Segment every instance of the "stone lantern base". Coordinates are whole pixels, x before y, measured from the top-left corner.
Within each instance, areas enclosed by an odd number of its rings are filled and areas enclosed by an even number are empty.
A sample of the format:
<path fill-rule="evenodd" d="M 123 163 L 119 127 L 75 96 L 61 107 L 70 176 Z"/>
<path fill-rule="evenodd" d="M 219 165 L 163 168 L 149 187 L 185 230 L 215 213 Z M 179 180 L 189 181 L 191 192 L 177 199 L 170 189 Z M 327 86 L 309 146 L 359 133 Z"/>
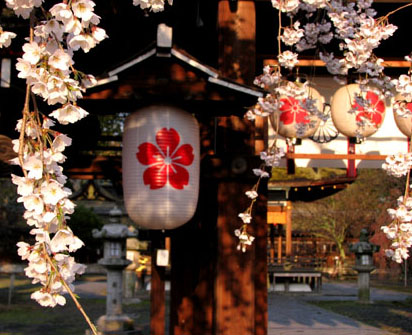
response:
<path fill-rule="evenodd" d="M 134 325 L 132 319 L 126 315 L 102 315 L 97 321 L 97 327 L 99 335 L 124 335 L 122 334 L 138 335 L 142 333 L 139 331 L 134 329 Z"/>
<path fill-rule="evenodd" d="M 366 303 L 370 303 L 370 274 L 375 268 L 376 267 L 370 265 L 368 266 L 363 265 L 359 265 L 354 267 L 353 267 L 358 273 L 358 298 L 359 302 Z"/>

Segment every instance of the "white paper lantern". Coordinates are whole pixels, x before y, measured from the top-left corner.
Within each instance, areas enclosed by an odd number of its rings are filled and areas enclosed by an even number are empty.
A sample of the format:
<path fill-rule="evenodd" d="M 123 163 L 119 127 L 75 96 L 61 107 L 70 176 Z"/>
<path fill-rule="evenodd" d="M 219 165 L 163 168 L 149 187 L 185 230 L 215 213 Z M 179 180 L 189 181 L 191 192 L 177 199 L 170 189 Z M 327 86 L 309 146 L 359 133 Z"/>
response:
<path fill-rule="evenodd" d="M 395 97 L 395 103 L 394 105 L 398 104 L 402 104 L 404 108 L 405 108 L 410 111 L 409 112 L 403 116 L 399 115 L 396 111 L 396 107 L 393 108 L 395 122 L 400 131 L 407 137 L 411 137 L 412 133 L 412 102 L 408 102 L 401 96 L 399 95 Z"/>
<path fill-rule="evenodd" d="M 123 189 L 126 209 L 131 219 L 142 227 L 150 229 L 172 229 L 182 225 L 191 219 L 195 212 L 197 204 L 199 188 L 199 127 L 195 118 L 190 114 L 178 108 L 169 106 L 151 106 L 142 109 L 128 116 L 124 126 L 122 159 L 123 181 Z"/>
<path fill-rule="evenodd" d="M 270 119 L 273 129 L 278 132 L 282 136 L 288 138 L 306 138 L 312 136 L 315 132 L 319 125 L 321 120 L 316 116 L 311 114 L 301 106 L 301 101 L 290 96 L 281 96 L 280 99 L 282 103 L 278 113 L 273 113 L 270 115 Z M 308 88 L 308 97 L 315 100 L 315 107 L 321 112 L 323 109 L 324 99 L 316 89 L 312 88 Z M 299 132 L 297 127 L 302 127 L 303 130 Z M 279 127 L 277 124 L 279 119 Z"/>
<path fill-rule="evenodd" d="M 338 131 L 344 135 L 350 137 L 356 137 L 359 135 L 366 137 L 370 136 L 376 132 L 382 124 L 384 119 L 386 106 L 384 96 L 376 89 L 369 87 L 363 92 L 358 84 L 351 84 L 342 87 L 337 90 L 331 99 L 331 114 L 333 122 Z M 360 96 L 365 100 L 369 101 L 370 105 L 367 107 L 356 101 L 356 96 Z M 364 122 L 364 125 L 360 126 L 358 125 Z"/>

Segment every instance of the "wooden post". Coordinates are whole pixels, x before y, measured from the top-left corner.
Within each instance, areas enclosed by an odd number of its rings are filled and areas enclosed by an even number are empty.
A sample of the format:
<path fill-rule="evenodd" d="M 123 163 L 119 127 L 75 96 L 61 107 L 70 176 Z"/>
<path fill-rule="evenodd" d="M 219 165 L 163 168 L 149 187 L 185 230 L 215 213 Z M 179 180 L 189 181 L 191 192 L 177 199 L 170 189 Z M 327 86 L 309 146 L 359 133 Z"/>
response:
<path fill-rule="evenodd" d="M 8 306 L 10 306 L 12 301 L 12 297 L 14 288 L 15 277 L 15 273 L 13 271 L 10 275 L 9 289 L 8 292 Z"/>
<path fill-rule="evenodd" d="M 356 163 L 355 159 L 348 159 L 347 173 L 347 177 L 356 177 L 357 173 L 356 172 Z M 354 139 L 349 139 L 348 137 L 348 154 L 355 154 L 356 150 L 356 145 Z"/>
<path fill-rule="evenodd" d="M 246 84 L 252 84 L 255 77 L 255 71 L 256 53 L 255 49 L 256 25 L 255 2 L 248 0 L 237 0 L 235 6 L 230 4 L 235 1 L 224 0 L 220 0 L 218 10 L 219 46 L 219 68 L 223 71 L 224 75 L 241 83 Z"/>
<path fill-rule="evenodd" d="M 281 263 L 282 259 L 282 237 L 280 234 L 278 237 L 278 248 L 277 253 L 278 263 Z"/>
<path fill-rule="evenodd" d="M 292 202 L 287 200 L 286 205 L 286 256 L 288 256 L 288 257 L 292 255 Z"/>
<path fill-rule="evenodd" d="M 239 209 L 247 207 L 246 198 L 239 197 L 240 194 L 244 194 L 250 187 L 237 181 L 219 183 L 218 193 L 219 208 L 218 225 L 218 249 L 217 272 L 215 297 L 216 305 L 216 335 L 239 335 L 254 334 L 254 290 L 253 273 L 254 257 L 253 252 L 254 246 L 244 253 L 240 252 L 237 248 L 238 241 L 233 232 L 240 227 L 241 223 L 238 217 Z M 240 204 L 234 204 L 234 199 Z"/>
<path fill-rule="evenodd" d="M 210 177 L 206 178 L 204 173 L 201 177 L 200 191 L 197 211 L 191 221 L 180 227 L 171 231 L 171 285 L 170 318 L 170 335 L 181 335 L 194 334 L 215 335 L 214 310 L 214 284 L 216 269 L 216 231 L 217 209 L 217 180 Z"/>
<path fill-rule="evenodd" d="M 266 118 L 261 117 L 257 116 L 255 120 L 255 131 L 254 135 L 255 145 L 255 154 L 259 155 L 262 151 L 266 150 L 268 141 L 268 119 Z"/>
<path fill-rule="evenodd" d="M 287 174 L 293 175 L 294 173 L 295 175 L 295 160 L 292 158 L 287 158 L 286 162 L 287 168 Z M 295 152 L 295 148 L 294 144 L 289 144 L 291 145 L 287 145 L 287 154 L 294 154 Z"/>
<path fill-rule="evenodd" d="M 254 263 L 252 266 L 254 273 L 254 330 L 254 335 L 266 335 L 268 326 L 267 284 L 267 275 L 268 271 L 267 266 L 267 204 L 267 183 L 265 179 L 261 184 L 259 190 L 259 198 L 255 205 L 254 218 L 252 225 L 255 238 L 255 244 Z"/>
<path fill-rule="evenodd" d="M 164 249 L 164 238 L 163 234 L 157 231 L 154 231 L 152 236 L 151 273 L 151 286 L 150 297 L 151 301 L 150 310 L 150 335 L 165 335 L 165 267 L 156 265 L 156 254 L 158 249 Z"/>

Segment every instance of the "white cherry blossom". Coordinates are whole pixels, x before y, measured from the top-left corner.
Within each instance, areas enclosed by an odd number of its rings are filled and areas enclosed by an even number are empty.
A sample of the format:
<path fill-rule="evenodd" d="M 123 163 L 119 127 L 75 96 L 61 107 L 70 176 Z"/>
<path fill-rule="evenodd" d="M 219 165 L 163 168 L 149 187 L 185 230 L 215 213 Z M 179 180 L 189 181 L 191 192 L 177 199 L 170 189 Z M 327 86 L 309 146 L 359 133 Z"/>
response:
<path fill-rule="evenodd" d="M 24 53 L 23 55 L 23 59 L 27 61 L 32 65 L 36 65 L 39 62 L 44 50 L 44 47 L 39 45 L 37 42 L 33 41 L 34 42 L 27 43 L 23 45 L 23 49 Z"/>
<path fill-rule="evenodd" d="M 70 104 L 67 104 L 67 105 L 52 112 L 50 115 L 51 116 L 55 118 L 63 125 L 76 122 L 88 115 L 88 113 L 83 109 L 81 107 Z"/>
<path fill-rule="evenodd" d="M 40 155 L 30 155 L 27 160 L 26 159 L 22 167 L 28 171 L 28 177 L 37 180 L 41 179 L 43 175 L 43 163 L 42 163 Z"/>
<path fill-rule="evenodd" d="M 271 0 L 272 4 L 273 7 L 283 12 L 291 12 L 298 8 L 299 4 L 299 0 Z"/>
<path fill-rule="evenodd" d="M 72 9 L 75 16 L 85 21 L 90 21 L 94 13 L 93 12 L 95 4 L 93 1 L 87 0 L 77 0 L 72 2 Z"/>
<path fill-rule="evenodd" d="M 69 67 L 73 64 L 73 60 L 72 59 L 64 50 L 58 49 L 49 57 L 48 61 L 48 65 L 55 69 L 63 71 L 65 71 L 69 70 Z"/>
<path fill-rule="evenodd" d="M 6 47 L 4 48 L 6 48 L 10 46 L 11 42 L 11 40 L 17 36 L 15 33 L 6 31 L 3 31 L 3 29 L 0 25 L 0 48 Z"/>
<path fill-rule="evenodd" d="M 281 66 L 286 68 L 291 69 L 297 65 L 299 61 L 298 60 L 298 54 L 292 52 L 288 50 L 287 50 L 278 55 L 278 59 L 279 63 Z"/>
<path fill-rule="evenodd" d="M 250 223 L 252 218 L 250 214 L 248 213 L 241 213 L 237 216 L 240 217 L 245 224 L 246 224 Z"/>
<path fill-rule="evenodd" d="M 261 169 L 253 169 L 253 172 L 256 176 L 264 178 L 269 178 L 269 173 Z"/>
<path fill-rule="evenodd" d="M 53 180 L 47 181 L 46 179 L 41 185 L 40 192 L 43 198 L 44 203 L 50 205 L 56 205 L 59 201 L 68 196 L 67 192 L 63 189 L 63 188 L 57 181 Z"/>
<path fill-rule="evenodd" d="M 64 23 L 68 22 L 73 17 L 73 13 L 68 5 L 64 3 L 59 3 L 55 5 L 48 11 L 55 17 L 55 19 Z"/>
<path fill-rule="evenodd" d="M 29 18 L 30 14 L 34 7 L 40 7 L 42 4 L 43 0 L 5 0 L 6 2 L 7 7 L 11 8 L 15 13 L 15 14 L 24 18 L 25 19 Z"/>
<path fill-rule="evenodd" d="M 159 12 L 164 10 L 165 0 L 133 0 L 133 5 L 136 6 L 140 6 L 141 9 L 146 9 L 150 10 L 154 12 Z M 171 5 L 173 4 L 173 0 L 167 0 L 168 4 Z"/>
<path fill-rule="evenodd" d="M 293 26 L 294 27 L 289 27 L 285 28 L 281 37 L 282 41 L 287 45 L 290 46 L 295 44 L 299 42 L 300 40 L 304 35 L 304 30 L 300 28 L 299 29 L 300 23 L 301 22 L 297 21 L 296 21 Z"/>
<path fill-rule="evenodd" d="M 18 251 L 18 255 L 24 260 L 28 258 L 31 252 L 31 247 L 28 243 L 24 242 L 19 242 L 17 243 Z"/>
<path fill-rule="evenodd" d="M 258 193 L 254 190 L 248 190 L 250 191 L 246 191 L 245 193 L 248 198 L 252 199 L 256 199 L 258 197 Z"/>
<path fill-rule="evenodd" d="M 12 174 L 12 182 L 19 187 L 17 187 L 17 193 L 22 196 L 26 196 L 31 195 L 34 189 L 34 180 L 29 178 L 24 177 L 20 177 L 16 175 Z"/>

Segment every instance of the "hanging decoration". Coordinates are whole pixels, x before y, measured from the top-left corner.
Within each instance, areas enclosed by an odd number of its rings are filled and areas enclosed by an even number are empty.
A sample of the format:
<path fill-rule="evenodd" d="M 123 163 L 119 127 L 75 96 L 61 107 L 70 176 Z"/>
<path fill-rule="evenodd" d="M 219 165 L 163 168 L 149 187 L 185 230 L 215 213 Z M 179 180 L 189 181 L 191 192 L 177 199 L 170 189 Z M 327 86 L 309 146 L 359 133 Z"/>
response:
<path fill-rule="evenodd" d="M 380 91 L 372 87 L 367 87 L 356 84 L 352 84 L 341 87 L 337 90 L 331 99 L 331 114 L 333 122 L 338 131 L 344 135 L 353 138 L 355 137 L 359 139 L 370 136 L 376 132 L 382 124 L 384 119 L 386 107 L 384 97 Z"/>
<path fill-rule="evenodd" d="M 329 103 L 324 105 L 323 115 L 321 115 L 321 119 L 320 123 L 318 127 L 310 138 L 313 141 L 317 143 L 327 143 L 337 138 L 339 133 L 334 124 L 331 117 L 330 107 Z"/>
<path fill-rule="evenodd" d="M 394 100 L 393 109 L 395 122 L 399 130 L 406 136 L 410 138 L 412 134 L 412 102 L 406 101 L 401 95 L 397 95 Z"/>
<path fill-rule="evenodd" d="M 172 229 L 182 225 L 191 219 L 196 209 L 198 196 L 199 184 L 199 128 L 196 119 L 190 114 L 180 109 L 169 106 L 152 106 L 142 109 L 130 115 L 125 122 L 123 140 L 123 188 L 126 209 L 131 219 L 142 227 L 150 229 Z"/>
<path fill-rule="evenodd" d="M 311 87 L 307 87 L 307 98 L 301 99 L 297 99 L 292 96 L 281 96 L 279 100 L 280 104 L 278 111 L 270 115 L 270 121 L 274 130 L 280 135 L 287 138 L 306 138 L 313 135 L 320 124 L 321 120 L 318 116 L 323 109 L 324 99 L 317 90 Z"/>

